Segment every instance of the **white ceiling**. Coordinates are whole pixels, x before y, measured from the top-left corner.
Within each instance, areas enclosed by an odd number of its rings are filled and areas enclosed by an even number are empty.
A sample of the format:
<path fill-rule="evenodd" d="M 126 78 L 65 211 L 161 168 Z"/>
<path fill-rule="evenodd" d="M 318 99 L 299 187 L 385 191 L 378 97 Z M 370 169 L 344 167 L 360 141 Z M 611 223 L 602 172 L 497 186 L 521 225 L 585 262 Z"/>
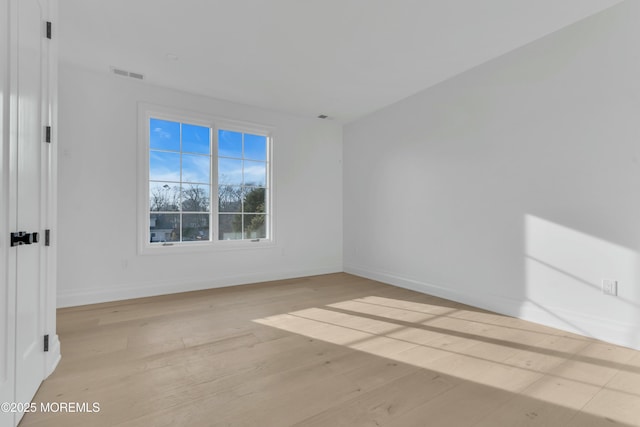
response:
<path fill-rule="evenodd" d="M 323 113 L 345 123 L 409 96 L 462 72 L 620 2 L 619 0 L 232 0 L 59 0 L 60 60 L 106 72 L 113 66 L 144 74 L 147 82 L 231 101 L 313 117 Z M 168 58 L 167 54 L 177 55 L 178 60 Z"/>

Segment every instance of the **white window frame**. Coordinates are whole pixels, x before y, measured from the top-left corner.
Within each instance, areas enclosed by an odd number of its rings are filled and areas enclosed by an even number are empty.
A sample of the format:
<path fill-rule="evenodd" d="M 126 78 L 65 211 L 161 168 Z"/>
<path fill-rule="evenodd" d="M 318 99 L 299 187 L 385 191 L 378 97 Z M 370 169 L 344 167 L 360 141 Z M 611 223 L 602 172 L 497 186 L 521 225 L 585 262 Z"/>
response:
<path fill-rule="evenodd" d="M 144 103 L 138 103 L 138 174 L 137 181 L 138 253 L 143 255 L 236 250 L 266 248 L 275 246 L 275 215 L 274 202 L 275 192 L 273 176 L 273 136 L 275 127 L 230 119 L 162 106 Z M 152 118 L 209 127 L 212 132 L 210 209 L 210 233 L 211 241 L 189 242 L 167 242 L 167 244 L 151 243 L 150 238 L 149 174 L 150 142 L 149 120 Z M 267 137 L 267 175 L 266 190 L 267 238 L 250 240 L 218 240 L 218 208 L 217 204 L 218 178 L 217 166 L 218 154 L 218 133 L 220 129 L 245 133 L 263 135 Z"/>

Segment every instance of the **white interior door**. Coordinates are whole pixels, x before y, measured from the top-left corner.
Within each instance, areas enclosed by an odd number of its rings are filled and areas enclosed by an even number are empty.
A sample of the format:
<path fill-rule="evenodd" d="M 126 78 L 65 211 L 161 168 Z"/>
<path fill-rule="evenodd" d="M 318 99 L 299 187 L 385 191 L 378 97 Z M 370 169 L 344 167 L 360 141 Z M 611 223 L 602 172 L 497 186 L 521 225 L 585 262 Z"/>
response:
<path fill-rule="evenodd" d="M 30 402 L 45 375 L 43 344 L 44 331 L 43 316 L 42 255 L 43 248 L 42 211 L 42 156 L 45 142 L 43 133 L 45 124 L 43 111 L 46 111 L 48 74 L 45 12 L 39 0 L 19 0 L 18 5 L 18 40 L 17 77 L 17 154 L 16 231 L 24 231 L 28 233 L 38 233 L 39 242 L 16 247 L 16 358 L 16 402 Z"/>
<path fill-rule="evenodd" d="M 48 0 L 0 0 L 0 29 L 7 38 L 0 43 L 0 87 L 2 120 L 1 124 L 2 138 L 0 185 L 1 189 L 0 243 L 3 247 L 0 253 L 0 286 L 0 321 L 0 397 L 11 406 L 3 406 L 0 416 L 0 427 L 17 425 L 22 416 L 23 403 L 30 402 L 42 381 L 48 375 L 44 347 L 44 338 L 47 295 L 45 291 L 46 256 L 44 244 L 44 226 L 47 213 L 47 202 L 49 150 L 45 141 L 45 127 L 51 115 L 49 76 L 49 41 L 46 36 L 46 18 L 49 12 Z M 18 245 L 13 245 L 10 232 L 27 232 L 30 239 Z M 35 234 L 39 237 L 37 242 L 33 241 Z"/>

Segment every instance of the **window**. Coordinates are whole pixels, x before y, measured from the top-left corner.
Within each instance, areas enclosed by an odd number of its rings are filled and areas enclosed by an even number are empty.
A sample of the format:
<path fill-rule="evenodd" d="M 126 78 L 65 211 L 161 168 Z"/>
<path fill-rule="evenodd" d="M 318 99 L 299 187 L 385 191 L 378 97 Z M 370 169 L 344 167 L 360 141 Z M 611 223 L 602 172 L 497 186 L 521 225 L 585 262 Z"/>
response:
<path fill-rule="evenodd" d="M 145 217 L 140 219 L 142 250 L 171 247 L 195 247 L 228 246 L 234 242 L 241 244 L 267 242 L 271 240 L 270 150 L 271 146 L 270 129 L 248 124 L 169 112 L 165 109 L 141 106 L 140 123 L 141 182 L 140 187 L 143 196 L 140 204 Z"/>
<path fill-rule="evenodd" d="M 195 241 L 210 241 L 211 157 L 211 129 L 207 127 L 159 119 L 151 117 L 149 121 L 149 216 L 150 242 L 155 243 Z"/>
<path fill-rule="evenodd" d="M 266 219 L 267 185 L 267 136 L 225 130 L 221 128 L 218 132 L 218 207 L 219 229 L 218 239 L 223 240 L 250 239 L 262 239 L 267 237 Z"/>

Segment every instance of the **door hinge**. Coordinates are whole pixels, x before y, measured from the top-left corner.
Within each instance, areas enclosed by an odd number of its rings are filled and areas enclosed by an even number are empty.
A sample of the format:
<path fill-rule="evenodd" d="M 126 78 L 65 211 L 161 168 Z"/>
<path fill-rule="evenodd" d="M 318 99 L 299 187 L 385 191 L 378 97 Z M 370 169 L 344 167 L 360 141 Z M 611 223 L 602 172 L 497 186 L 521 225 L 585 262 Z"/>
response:
<path fill-rule="evenodd" d="M 45 234 L 45 246 L 50 246 L 51 243 L 50 238 L 50 229 L 46 229 L 44 230 Z"/>
<path fill-rule="evenodd" d="M 45 142 L 50 143 L 51 143 L 51 126 L 45 126 Z"/>
<path fill-rule="evenodd" d="M 48 39 L 52 39 L 52 23 L 49 21 L 47 21 L 46 24 L 46 38 Z"/>
<path fill-rule="evenodd" d="M 47 334 L 45 335 L 44 336 L 44 352 L 48 352 L 49 350 L 49 335 Z"/>

